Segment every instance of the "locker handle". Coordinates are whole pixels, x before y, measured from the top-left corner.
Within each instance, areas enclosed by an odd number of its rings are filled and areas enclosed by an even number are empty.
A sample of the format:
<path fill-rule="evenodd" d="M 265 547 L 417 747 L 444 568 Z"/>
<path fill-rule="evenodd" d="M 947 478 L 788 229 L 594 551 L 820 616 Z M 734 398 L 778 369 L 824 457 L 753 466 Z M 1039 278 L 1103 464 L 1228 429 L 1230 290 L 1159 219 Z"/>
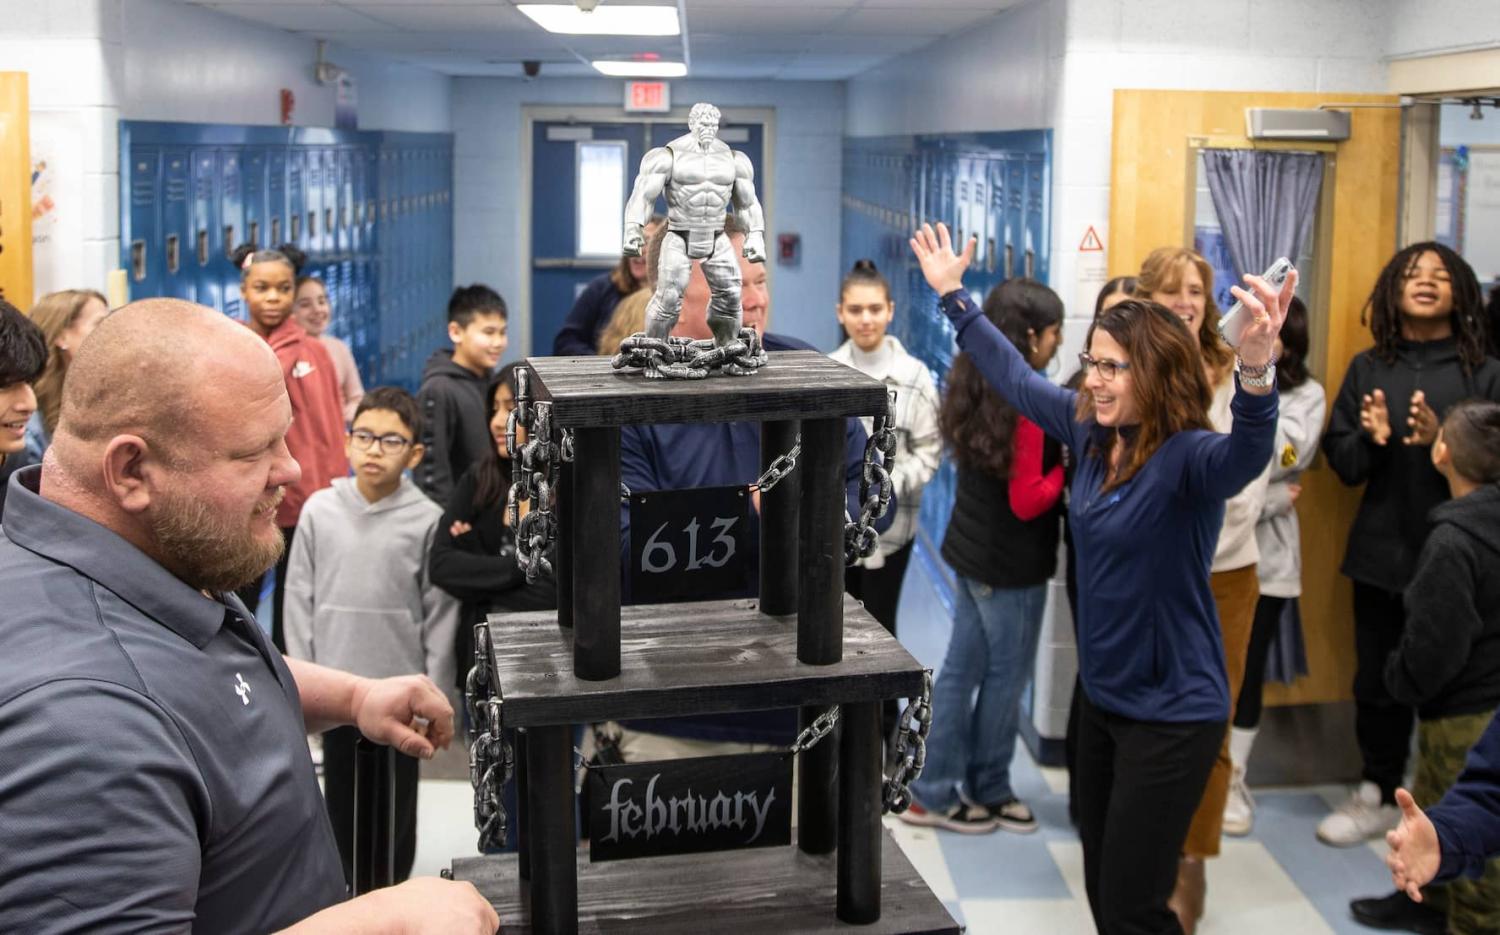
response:
<path fill-rule="evenodd" d="M 1025 277 L 1030 278 L 1034 278 L 1035 253 L 1031 248 L 1025 251 L 1024 263 Z"/>
<path fill-rule="evenodd" d="M 1005 256 L 1004 271 L 1006 279 L 1010 279 L 1014 274 L 1014 250 L 1012 245 L 1007 244 L 1005 248 Z"/>
<path fill-rule="evenodd" d="M 232 255 L 236 245 L 234 234 L 234 224 L 224 226 L 224 235 L 223 239 L 224 255 L 226 259 L 232 259 Z M 251 242 L 253 245 L 253 238 Z"/>
<path fill-rule="evenodd" d="M 289 241 L 293 243 L 300 243 L 301 237 L 301 225 L 302 217 L 300 213 L 295 213 L 290 216 L 290 228 Z"/>
<path fill-rule="evenodd" d="M 144 240 L 136 240 L 131 243 L 131 263 L 133 279 L 138 282 L 145 280 L 147 272 L 147 247 Z"/>
<path fill-rule="evenodd" d="M 324 230 L 326 234 L 331 234 L 335 231 L 334 214 L 334 209 L 331 207 L 326 207 L 324 213 Z"/>
<path fill-rule="evenodd" d="M 272 219 L 270 241 L 271 244 L 279 245 L 284 242 L 281 235 L 282 231 L 282 221 L 279 215 Z"/>
<path fill-rule="evenodd" d="M 207 265 L 209 258 L 209 242 L 208 231 L 205 229 L 199 229 L 196 238 L 196 249 L 197 257 L 200 267 Z"/>
<path fill-rule="evenodd" d="M 310 238 L 317 238 L 317 216 L 316 211 L 309 211 L 307 214 L 307 236 Z"/>
<path fill-rule="evenodd" d="M 248 234 L 247 242 L 253 244 L 259 244 L 259 221 L 252 221 L 248 223 L 247 235 Z"/>
<path fill-rule="evenodd" d="M 165 249 L 166 266 L 169 273 L 176 274 L 180 268 L 180 242 L 178 234 L 171 234 L 166 238 Z"/>
<path fill-rule="evenodd" d="M 995 273 L 996 267 L 996 258 L 997 246 L 995 238 L 992 236 L 987 238 L 987 249 L 985 261 L 986 271 L 991 274 Z"/>

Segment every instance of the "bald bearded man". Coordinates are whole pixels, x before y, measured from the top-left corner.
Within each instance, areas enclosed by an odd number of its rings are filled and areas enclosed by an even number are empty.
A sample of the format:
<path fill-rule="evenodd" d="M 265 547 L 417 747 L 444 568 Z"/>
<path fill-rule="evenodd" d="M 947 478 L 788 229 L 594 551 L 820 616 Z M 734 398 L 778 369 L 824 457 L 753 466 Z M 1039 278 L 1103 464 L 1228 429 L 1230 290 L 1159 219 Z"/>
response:
<path fill-rule="evenodd" d="M 0 931 L 51 932 L 495 932 L 499 919 L 471 885 L 426 878 L 347 901 L 343 873 L 305 741 L 306 733 L 345 723 L 410 755 L 429 757 L 453 737 L 453 713 L 442 692 L 423 675 L 374 680 L 280 657 L 233 592 L 275 562 L 282 547 L 274 516 L 284 488 L 300 476 L 283 440 L 292 416 L 279 364 L 263 340 L 213 310 L 176 300 L 156 299 L 129 304 L 106 319 L 80 348 L 69 371 L 58 428 L 44 462 L 13 476 L 0 541 L 0 745 L 5 765 L 0 771 Z"/>

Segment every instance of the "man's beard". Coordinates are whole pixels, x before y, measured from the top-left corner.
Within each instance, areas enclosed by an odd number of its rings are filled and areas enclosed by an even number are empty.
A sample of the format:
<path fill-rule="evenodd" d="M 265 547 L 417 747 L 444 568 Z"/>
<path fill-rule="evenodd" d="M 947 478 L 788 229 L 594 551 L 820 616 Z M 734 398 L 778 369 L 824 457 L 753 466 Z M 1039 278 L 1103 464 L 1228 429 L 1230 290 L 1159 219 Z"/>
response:
<path fill-rule="evenodd" d="M 268 542 L 259 541 L 251 531 L 249 519 L 237 521 L 214 513 L 201 501 L 174 491 L 162 496 L 159 508 L 153 511 L 150 522 L 164 565 L 193 589 L 211 592 L 234 591 L 255 581 L 279 561 L 286 545 L 281 535 Z M 269 512 L 283 497 L 279 491 Z"/>

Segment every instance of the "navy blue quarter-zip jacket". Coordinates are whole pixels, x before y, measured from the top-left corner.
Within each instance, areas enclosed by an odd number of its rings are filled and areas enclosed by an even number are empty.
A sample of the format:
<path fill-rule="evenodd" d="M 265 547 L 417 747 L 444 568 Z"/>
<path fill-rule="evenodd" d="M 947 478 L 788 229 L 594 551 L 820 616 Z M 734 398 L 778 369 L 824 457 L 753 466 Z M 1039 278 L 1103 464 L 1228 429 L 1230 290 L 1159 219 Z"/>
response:
<path fill-rule="evenodd" d="M 1079 455 L 1070 490 L 1069 518 L 1075 542 L 1079 589 L 1077 628 L 1080 676 L 1090 701 L 1103 710 L 1142 721 L 1187 722 L 1225 721 L 1229 715 L 1228 684 L 1220 626 L 1208 581 L 1226 501 L 1258 475 L 1272 457 L 1277 413 L 1277 393 L 1259 397 L 1238 388 L 1232 401 L 1233 429 L 1228 435 L 1205 430 L 1182 431 L 1169 437 L 1128 482 L 1101 494 L 1107 463 L 1099 455 L 1112 432 L 1093 421 L 1076 420 L 1076 393 L 1040 377 L 962 289 L 942 297 L 941 308 L 956 327 L 959 347 L 970 354 L 990 385 L 1016 409 Z"/>

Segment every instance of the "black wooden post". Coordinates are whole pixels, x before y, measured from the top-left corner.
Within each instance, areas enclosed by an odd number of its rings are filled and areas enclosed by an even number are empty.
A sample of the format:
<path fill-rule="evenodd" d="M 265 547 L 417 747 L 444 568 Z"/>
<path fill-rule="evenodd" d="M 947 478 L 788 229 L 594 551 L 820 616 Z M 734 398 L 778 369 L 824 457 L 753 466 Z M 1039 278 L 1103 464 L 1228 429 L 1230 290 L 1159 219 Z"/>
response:
<path fill-rule="evenodd" d="M 352 891 L 357 896 L 394 883 L 394 806 L 394 755 L 391 747 L 360 737 L 355 746 L 354 795 L 354 821 L 352 851 Z"/>
<path fill-rule="evenodd" d="M 794 470 L 773 488 L 760 494 L 759 599 L 762 612 L 772 616 L 790 615 L 798 610 L 798 549 L 801 479 L 801 472 Z M 763 473 L 777 457 L 791 451 L 796 442 L 799 425 L 795 420 L 762 423 L 759 461 Z"/>
<path fill-rule="evenodd" d="M 844 569 L 843 530 L 846 507 L 845 483 L 845 419 L 805 419 L 802 424 L 802 451 L 798 469 L 803 474 L 799 523 L 801 547 L 798 593 L 798 660 L 806 664 L 823 665 L 839 662 L 842 658 Z"/>
<path fill-rule="evenodd" d="M 620 675 L 620 605 L 621 601 L 620 540 L 620 430 L 616 427 L 575 429 L 573 478 L 571 581 L 574 630 L 574 673 L 581 680 L 606 680 Z"/>
<path fill-rule="evenodd" d="M 812 747 L 799 754 L 797 834 L 798 848 L 805 853 L 817 855 L 831 853 L 837 844 L 838 794 L 839 734 L 834 732 Z M 800 711 L 800 729 L 806 729 L 827 709 L 820 707 L 802 707 Z"/>
<path fill-rule="evenodd" d="M 530 897 L 532 932 L 536 935 L 575 935 L 578 929 L 577 910 L 577 870 L 573 800 L 571 727 L 562 725 L 530 728 L 527 744 L 528 764 L 528 796 L 527 817 L 531 878 Z"/>
<path fill-rule="evenodd" d="M 836 917 L 849 924 L 872 924 L 880 918 L 882 829 L 881 750 L 881 707 L 879 702 L 862 702 L 842 705 L 840 742 Z"/>
<path fill-rule="evenodd" d="M 570 462 L 563 462 L 560 467 L 559 484 L 556 500 L 556 516 L 558 535 L 553 558 L 559 625 L 565 628 L 573 628 L 573 606 L 572 583 L 573 579 L 572 512 L 574 465 Z"/>
<path fill-rule="evenodd" d="M 516 786 L 516 813 L 511 820 L 515 823 L 518 859 L 518 876 L 524 887 L 531 877 L 529 837 L 530 833 L 528 766 L 528 731 L 518 729 L 514 734 L 513 756 L 515 760 L 514 775 Z"/>

